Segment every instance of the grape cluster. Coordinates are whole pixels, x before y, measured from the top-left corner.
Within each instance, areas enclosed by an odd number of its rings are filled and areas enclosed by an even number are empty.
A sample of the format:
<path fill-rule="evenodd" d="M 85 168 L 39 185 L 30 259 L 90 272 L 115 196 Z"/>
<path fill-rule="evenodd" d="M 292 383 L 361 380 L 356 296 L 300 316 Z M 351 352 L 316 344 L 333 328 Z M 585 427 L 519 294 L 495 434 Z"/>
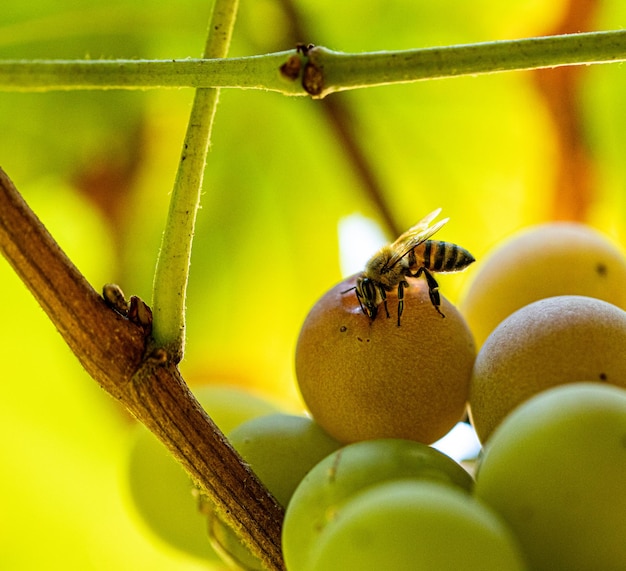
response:
<path fill-rule="evenodd" d="M 202 402 L 246 461 L 286 509 L 283 531 L 283 552 L 287 571 L 382 570 L 572 571 L 626 569 L 626 311 L 626 258 L 605 238 L 584 226 L 552 223 L 520 234 L 486 257 L 463 296 L 458 310 L 442 297 L 445 320 L 432 309 L 426 287 L 417 280 L 406 291 L 402 326 L 380 314 L 373 322 L 362 314 L 355 296 L 342 294 L 355 279 L 350 277 L 320 299 L 303 325 L 296 352 L 296 378 L 312 417 L 291 415 L 236 391 L 220 412 L 219 399 L 208 397 Z M 159 460 L 142 452 L 149 437 L 141 434 L 131 456 L 130 476 L 133 499 L 147 522 L 163 538 L 197 556 L 211 559 L 206 524 L 195 508 L 188 479 L 167 482 L 167 493 L 145 488 L 145 462 L 153 472 L 164 472 L 166 453 Z M 462 465 L 430 445 L 463 418 L 466 407 L 483 447 L 480 457 Z M 221 555 L 240 569 L 263 569 L 225 525 L 209 517 L 209 535 Z M 150 506 L 174 497 L 186 510 L 167 530 Z M 185 489 L 185 502 L 174 493 Z"/>
<path fill-rule="evenodd" d="M 256 571 L 265 569 L 235 535 L 215 514 L 204 498 L 199 496 L 190 478 L 159 441 L 144 426 L 137 426 L 129 455 L 128 470 L 129 496 L 135 512 L 142 523 L 159 539 L 193 557 L 216 563 L 224 559 L 234 568 Z M 226 386 L 210 385 L 196 391 L 196 396 L 207 412 L 243 458 L 252 468 L 280 503 L 286 506 L 296 487 L 311 468 L 332 452 L 340 448 L 341 444 L 325 432 L 310 417 L 283 413 L 269 401 L 239 389 Z"/>

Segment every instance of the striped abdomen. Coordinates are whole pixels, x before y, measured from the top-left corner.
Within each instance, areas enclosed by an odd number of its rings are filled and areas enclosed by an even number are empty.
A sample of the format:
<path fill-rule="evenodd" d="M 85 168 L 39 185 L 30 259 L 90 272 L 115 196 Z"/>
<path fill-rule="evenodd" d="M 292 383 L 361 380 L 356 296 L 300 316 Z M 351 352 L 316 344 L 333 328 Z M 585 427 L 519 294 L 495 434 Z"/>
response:
<path fill-rule="evenodd" d="M 453 243 L 434 240 L 427 240 L 414 248 L 407 257 L 408 265 L 408 269 L 411 274 L 415 273 L 422 267 L 434 272 L 453 272 L 462 270 L 475 261 L 474 257 L 465 249 Z"/>

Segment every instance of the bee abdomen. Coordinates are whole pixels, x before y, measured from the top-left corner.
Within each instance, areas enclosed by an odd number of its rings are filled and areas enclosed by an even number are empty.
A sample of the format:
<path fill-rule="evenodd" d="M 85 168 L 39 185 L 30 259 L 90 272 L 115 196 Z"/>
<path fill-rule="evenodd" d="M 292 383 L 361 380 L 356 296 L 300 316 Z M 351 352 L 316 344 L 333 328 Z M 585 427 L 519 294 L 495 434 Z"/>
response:
<path fill-rule="evenodd" d="M 429 270 L 436 272 L 452 272 L 462 270 L 470 264 L 475 261 L 474 257 L 465 249 L 453 243 L 433 240 L 428 240 L 424 242 L 423 261 L 424 267 Z"/>

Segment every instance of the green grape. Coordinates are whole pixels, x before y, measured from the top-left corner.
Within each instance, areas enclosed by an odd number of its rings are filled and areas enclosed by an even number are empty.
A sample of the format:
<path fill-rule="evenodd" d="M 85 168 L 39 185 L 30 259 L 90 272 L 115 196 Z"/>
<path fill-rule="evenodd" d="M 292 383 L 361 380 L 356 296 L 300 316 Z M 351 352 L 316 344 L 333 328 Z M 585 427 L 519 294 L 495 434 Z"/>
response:
<path fill-rule="evenodd" d="M 574 383 L 552 388 L 530 399 L 513 411 L 494 432 L 486 445 L 478 469 L 475 494 L 503 517 L 517 536 L 532 568 L 538 571 L 614 570 L 626 568 L 626 390 L 602 383 Z"/>
<path fill-rule="evenodd" d="M 207 385 L 193 389 L 194 394 L 207 413 L 225 435 L 241 424 L 253 418 L 278 412 L 278 407 L 269 401 L 242 388 L 214 385 Z"/>
<path fill-rule="evenodd" d="M 325 528 L 313 549 L 307 571 L 381 570 L 406 571 L 446 571 L 453 570 L 476 571 L 522 571 L 526 568 L 516 542 L 511 532 L 497 515 L 469 495 L 456 488 L 429 481 L 407 480 L 396 480 L 371 487 L 349 499 L 335 519 Z M 288 566 L 289 571 L 297 569 Z"/>
<path fill-rule="evenodd" d="M 314 421 L 307 417 L 277 413 L 253 418 L 241 424 L 229 433 L 228 439 L 259 478 L 281 504 L 286 506 L 296 487 L 308 471 L 323 458 L 340 447 L 339 443 L 326 434 Z M 216 517 L 211 517 L 209 527 L 212 544 L 223 558 L 244 569 L 257 571 L 264 569 L 259 560 L 244 547 L 231 529 Z"/>
<path fill-rule="evenodd" d="M 154 534 L 171 545 L 191 555 L 208 560 L 216 560 L 217 556 L 209 541 L 206 516 L 200 513 L 197 500 L 193 493 L 194 487 L 188 475 L 160 441 L 142 425 L 138 425 L 130 450 L 127 477 L 131 503 L 141 519 Z M 276 407 L 264 400 L 240 389 L 218 386 L 206 386 L 196 391 L 196 396 L 209 415 L 223 432 L 231 430 L 239 424 L 255 416 L 276 412 Z"/>
<path fill-rule="evenodd" d="M 240 454 L 281 505 L 286 506 L 299 483 L 310 470 L 321 460 L 341 447 L 340 443 L 323 431 L 315 421 L 308 417 L 284 414 L 274 414 L 255 418 L 243 423 L 228 434 L 229 441 Z"/>
<path fill-rule="evenodd" d="M 335 518 L 345 502 L 353 495 L 369 487 L 386 481 L 402 479 L 429 480 L 457 487 L 466 492 L 471 490 L 473 481 L 470 475 L 458 464 L 442 453 L 426 445 L 414 441 L 399 439 L 381 439 L 361 442 L 349 445 L 328 456 L 313 468 L 297 488 L 287 508 L 283 528 L 283 551 L 287 568 L 291 571 L 305 570 L 309 552 L 326 526 Z"/>
<path fill-rule="evenodd" d="M 131 500 L 136 512 L 151 531 L 157 536 L 171 545 L 191 555 L 205 559 L 213 559 L 217 558 L 208 540 L 206 529 L 206 517 L 199 512 L 196 499 L 192 495 L 193 486 L 187 474 L 156 437 L 143 426 L 137 426 L 135 435 L 130 451 L 127 476 Z"/>

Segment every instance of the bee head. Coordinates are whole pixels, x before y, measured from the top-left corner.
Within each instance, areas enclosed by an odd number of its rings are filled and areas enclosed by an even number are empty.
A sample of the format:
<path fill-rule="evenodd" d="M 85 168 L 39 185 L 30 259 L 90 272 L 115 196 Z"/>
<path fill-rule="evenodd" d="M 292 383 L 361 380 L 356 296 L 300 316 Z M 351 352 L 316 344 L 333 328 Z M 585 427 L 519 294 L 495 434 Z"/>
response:
<path fill-rule="evenodd" d="M 376 316 L 378 308 L 377 301 L 377 292 L 375 283 L 370 278 L 364 277 L 359 277 L 356 282 L 355 291 L 356 289 L 356 295 L 362 310 L 372 321 Z"/>

